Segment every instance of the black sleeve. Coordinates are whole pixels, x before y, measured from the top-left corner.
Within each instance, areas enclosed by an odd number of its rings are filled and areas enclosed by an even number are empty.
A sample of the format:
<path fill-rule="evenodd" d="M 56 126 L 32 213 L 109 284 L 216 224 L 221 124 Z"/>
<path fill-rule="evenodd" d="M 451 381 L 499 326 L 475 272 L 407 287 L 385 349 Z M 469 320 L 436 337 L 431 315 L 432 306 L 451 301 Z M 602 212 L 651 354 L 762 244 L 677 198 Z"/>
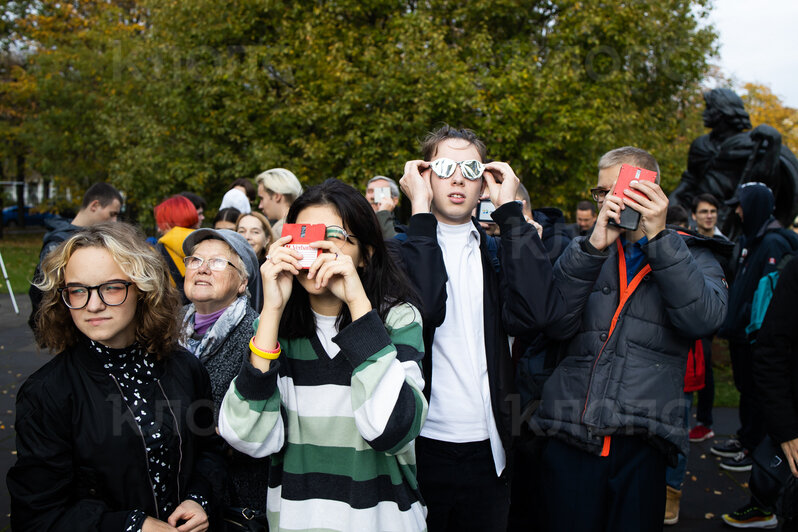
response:
<path fill-rule="evenodd" d="M 70 412 L 68 401 L 54 400 L 47 392 L 47 387 L 40 381 L 28 381 L 21 389 L 16 402 L 16 437 L 17 463 L 8 471 L 7 482 L 11 503 L 11 524 L 13 530 L 81 531 L 121 531 L 132 509 L 111 512 L 104 502 L 97 499 L 76 499 Z"/>
<path fill-rule="evenodd" d="M 798 393 L 797 381 L 798 371 L 795 360 L 798 343 L 798 316 L 794 308 L 794 303 L 798 298 L 798 260 L 793 259 L 782 271 L 754 347 L 754 379 L 761 397 L 761 405 L 768 433 L 779 443 L 798 438 L 798 409 L 795 404 Z"/>
<path fill-rule="evenodd" d="M 187 494 L 203 496 L 209 502 L 211 508 L 216 507 L 222 500 L 227 482 L 227 476 L 224 458 L 225 442 L 216 432 L 214 413 L 214 405 L 210 380 L 209 376 L 204 366 L 192 356 L 192 363 L 196 362 L 194 373 L 196 391 L 195 400 L 196 408 L 192 409 L 193 418 L 188 422 L 194 426 L 192 428 L 195 448 L 193 468 L 188 487 Z"/>
<path fill-rule="evenodd" d="M 503 300 L 502 317 L 508 334 L 514 336 L 525 335 L 542 330 L 551 322 L 561 319 L 565 313 L 565 302 L 558 288 L 553 281 L 553 270 L 547 250 L 541 241 L 534 227 L 523 218 L 520 203 L 510 202 L 496 209 L 491 215 L 501 230 L 501 243 L 499 247 L 499 257 L 501 265 Z"/>
<path fill-rule="evenodd" d="M 420 297 L 422 302 L 421 312 L 425 329 L 438 327 L 444 322 L 447 298 L 446 285 L 448 278 L 442 253 L 437 240 L 437 221 L 433 214 L 424 213 L 415 215 L 411 217 L 405 240 L 398 245 L 399 261 Z"/>

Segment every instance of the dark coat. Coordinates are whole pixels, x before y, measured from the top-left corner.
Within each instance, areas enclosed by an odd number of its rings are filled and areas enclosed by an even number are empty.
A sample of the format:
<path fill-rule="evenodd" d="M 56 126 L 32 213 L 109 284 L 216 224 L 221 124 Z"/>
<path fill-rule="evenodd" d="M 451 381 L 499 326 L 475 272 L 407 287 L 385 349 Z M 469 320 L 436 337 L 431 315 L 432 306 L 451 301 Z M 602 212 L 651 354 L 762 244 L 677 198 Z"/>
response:
<path fill-rule="evenodd" d="M 727 294 L 721 268 L 706 245 L 706 239 L 667 229 L 642 247 L 651 268 L 619 312 L 614 330 L 610 326 L 620 302 L 619 254 L 615 244 L 601 255 L 590 249 L 583 237 L 576 238 L 554 267 L 555 281 L 565 298 L 568 314 L 546 330 L 551 337 L 570 341 L 565 348 L 564 357 L 544 386 L 542 402 L 533 419 L 540 429 L 592 453 L 599 454 L 605 437 L 617 434 L 639 434 L 650 439 L 664 451 L 686 450 L 688 441 L 683 416 L 683 381 L 688 351 L 695 339 L 712 334 L 720 325 L 725 315 Z"/>
<path fill-rule="evenodd" d="M 783 228 L 771 217 L 752 238 L 741 237 L 740 247 L 742 251 L 735 265 L 736 274 L 729 291 L 729 309 L 727 317 L 718 335 L 736 342 L 747 342 L 745 330 L 750 321 L 753 298 L 760 279 L 765 275 L 775 271 L 781 258 L 792 250 L 798 249 L 798 237 L 791 231 Z"/>
<path fill-rule="evenodd" d="M 760 399 L 767 431 L 778 444 L 798 437 L 798 357 L 798 315 L 795 311 L 795 302 L 798 298 L 798 260 L 793 259 L 781 273 L 755 344 L 753 362 L 755 383 Z"/>
<path fill-rule="evenodd" d="M 218 330 L 223 324 L 220 319 L 206 334 L 214 333 L 219 340 L 208 345 L 201 352 L 195 353 L 208 372 L 210 379 L 215 410 L 217 417 L 225 394 L 228 390 L 232 381 L 239 373 L 243 362 L 250 355 L 249 341 L 254 334 L 253 323 L 259 314 L 246 302 L 244 316 L 235 324 L 228 324 L 227 330 Z M 225 453 L 226 467 L 230 484 L 227 488 L 224 499 L 226 504 L 235 507 L 248 508 L 259 511 L 265 511 L 266 497 L 268 486 L 269 462 L 268 458 L 253 458 L 231 448 L 225 444 Z"/>
<path fill-rule="evenodd" d="M 533 226 L 524 220 L 519 203 L 511 202 L 496 209 L 492 214 L 501 231 L 502 239 L 487 236 L 477 222 L 472 220 L 479 233 L 484 285 L 473 289 L 483 291 L 484 336 L 492 409 L 505 450 L 509 448 L 514 425 L 519 423 L 518 417 L 513 417 L 513 406 L 518 407 L 514 383 L 514 375 L 507 337 L 529 334 L 542 329 L 550 322 L 561 317 L 565 311 L 561 299 L 555 294 L 551 265 L 547 252 Z M 411 219 L 405 241 L 393 241 L 392 249 L 422 299 L 423 332 L 425 348 L 423 367 L 427 384 L 424 391 L 429 400 L 433 368 L 432 348 L 435 330 L 444 322 L 447 296 L 446 285 L 448 278 L 441 250 L 437 240 L 437 221 L 433 214 L 416 214 Z M 467 297 L 466 293 L 457 297 Z"/>
<path fill-rule="evenodd" d="M 104 369 L 101 359 L 88 349 L 84 341 L 56 356 L 30 377 L 20 389 L 16 404 L 17 462 L 8 472 L 7 482 L 11 500 L 11 522 L 14 530 L 59 531 L 121 531 L 131 511 L 137 509 L 165 521 L 169 516 L 159 516 L 151 486 L 144 440 L 114 380 Z M 212 503 L 225 475 L 220 451 L 223 443 L 214 430 L 210 383 L 207 373 L 197 360 L 181 348 L 157 363 L 158 381 L 144 391 L 164 429 L 172 432 L 167 437 L 179 479 L 168 488 L 170 498 L 178 505 L 189 493 L 202 495 Z M 169 421 L 177 419 L 177 431 Z"/>
<path fill-rule="evenodd" d="M 45 220 L 45 226 L 50 230 L 44 235 L 42 248 L 40 252 L 39 261 L 36 267 L 32 278 L 36 280 L 41 277 L 41 264 L 44 259 L 54 248 L 80 230 L 82 228 L 72 224 L 67 220 L 61 217 L 56 217 Z M 43 294 L 35 285 L 31 284 L 29 291 L 29 296 L 31 300 L 32 310 L 28 320 L 29 327 L 35 332 L 35 317 L 41 304 Z"/>
<path fill-rule="evenodd" d="M 532 211 L 533 219 L 543 227 L 542 232 L 541 239 L 548 252 L 552 265 L 568 246 L 572 238 L 569 234 L 563 213 L 560 209 L 552 208 L 540 208 Z"/>

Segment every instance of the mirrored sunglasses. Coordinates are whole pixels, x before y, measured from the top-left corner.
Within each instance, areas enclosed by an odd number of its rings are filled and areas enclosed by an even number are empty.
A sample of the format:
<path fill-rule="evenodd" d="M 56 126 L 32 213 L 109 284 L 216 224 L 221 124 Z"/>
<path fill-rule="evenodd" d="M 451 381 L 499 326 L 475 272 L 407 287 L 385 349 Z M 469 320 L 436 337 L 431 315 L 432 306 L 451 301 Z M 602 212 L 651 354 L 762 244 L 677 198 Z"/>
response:
<path fill-rule="evenodd" d="M 484 170 L 484 165 L 480 161 L 474 160 L 466 160 L 458 162 L 447 158 L 440 158 L 431 162 L 430 166 L 437 176 L 442 179 L 446 179 L 452 176 L 457 166 L 460 166 L 462 176 L 469 180 L 474 181 L 482 177 Z"/>

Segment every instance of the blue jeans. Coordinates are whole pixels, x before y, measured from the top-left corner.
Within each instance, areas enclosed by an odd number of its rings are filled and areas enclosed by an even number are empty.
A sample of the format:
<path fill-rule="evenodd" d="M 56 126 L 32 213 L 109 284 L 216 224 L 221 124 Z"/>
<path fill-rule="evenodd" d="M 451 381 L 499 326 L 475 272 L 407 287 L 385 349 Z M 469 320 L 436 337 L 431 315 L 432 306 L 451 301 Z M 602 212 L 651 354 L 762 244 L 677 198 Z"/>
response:
<path fill-rule="evenodd" d="M 672 468 L 667 466 L 666 473 L 666 484 L 676 490 L 681 490 L 686 472 L 687 460 L 687 456 L 679 453 L 677 465 Z M 689 420 L 693 392 L 687 392 L 684 394 L 685 402 L 685 409 L 684 424 L 685 428 L 689 428 Z"/>

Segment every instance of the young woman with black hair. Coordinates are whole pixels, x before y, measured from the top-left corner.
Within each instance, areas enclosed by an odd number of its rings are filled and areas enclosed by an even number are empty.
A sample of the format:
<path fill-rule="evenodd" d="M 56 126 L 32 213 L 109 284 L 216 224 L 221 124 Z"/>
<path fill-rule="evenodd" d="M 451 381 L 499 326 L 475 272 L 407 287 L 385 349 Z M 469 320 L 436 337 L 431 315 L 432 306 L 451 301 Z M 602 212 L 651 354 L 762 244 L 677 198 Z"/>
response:
<path fill-rule="evenodd" d="M 251 354 L 225 396 L 219 423 L 221 435 L 235 448 L 253 456 L 272 456 L 267 508 L 271 530 L 425 530 L 426 509 L 416 483 L 414 442 L 427 414 L 420 363 L 423 355 L 422 325 L 415 296 L 401 271 L 389 260 L 377 219 L 367 201 L 355 189 L 331 178 L 301 195 L 289 210 L 286 223 L 326 225 L 326 238 L 311 245 L 323 251 L 307 270 L 300 267 L 300 254 L 290 248 L 291 236 L 280 238 L 270 248 L 269 257 L 261 268 L 265 296 L 257 331 L 250 344 Z"/>

